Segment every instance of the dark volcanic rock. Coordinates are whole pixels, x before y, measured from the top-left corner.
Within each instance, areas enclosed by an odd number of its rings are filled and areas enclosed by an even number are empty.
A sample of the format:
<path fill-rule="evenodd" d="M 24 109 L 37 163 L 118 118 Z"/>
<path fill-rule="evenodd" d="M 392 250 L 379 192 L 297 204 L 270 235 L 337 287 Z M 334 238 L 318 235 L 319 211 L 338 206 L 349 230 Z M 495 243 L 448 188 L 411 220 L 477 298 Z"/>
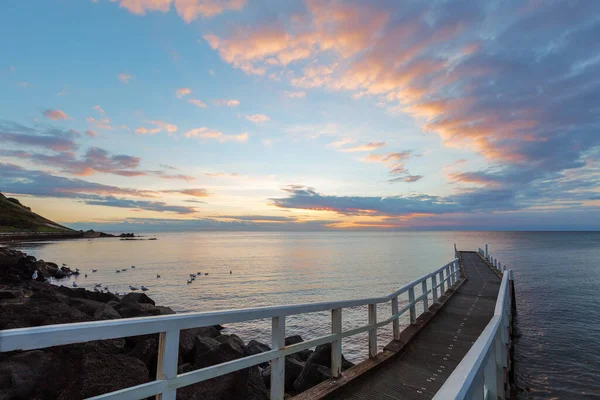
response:
<path fill-rule="evenodd" d="M 291 357 L 286 357 L 285 362 L 285 392 L 295 392 L 295 382 L 301 374 L 305 366 L 305 364 L 295 358 Z M 267 387 L 270 387 L 271 371 L 271 366 L 269 366 L 263 370 L 261 374 L 264 382 Z"/>
<path fill-rule="evenodd" d="M 327 343 L 316 347 L 315 351 L 311 354 L 307 361 L 307 365 L 310 363 L 314 363 L 330 368 L 331 364 L 331 343 Z M 345 358 L 342 354 L 342 370 L 345 370 L 355 365 L 353 363 L 345 359 Z"/>
<path fill-rule="evenodd" d="M 261 377 L 257 367 L 253 367 L 239 371 L 196 384 L 179 389 L 177 395 L 177 400 L 269 400 L 269 393 Z"/>
<path fill-rule="evenodd" d="M 325 366 L 310 362 L 307 362 L 303 370 L 294 383 L 294 387 L 296 391 L 301 392 L 306 390 L 332 377 L 330 368 Z"/>
<path fill-rule="evenodd" d="M 125 348 L 126 340 L 123 338 L 116 339 L 112 339 L 99 341 L 93 341 L 83 344 L 83 352 L 87 353 L 96 352 L 107 354 L 121 354 L 125 352 Z"/>
<path fill-rule="evenodd" d="M 193 358 L 193 352 L 197 336 L 205 337 L 214 338 L 220 335 L 219 330 L 212 326 L 208 327 L 193 328 L 181 331 L 180 335 L 179 346 L 179 354 L 184 362 L 191 362 Z"/>
<path fill-rule="evenodd" d="M 3 290 L 1 291 L 0 292 L 0 300 L 10 299 L 14 299 L 18 297 L 19 297 L 20 292 L 15 290 Z"/>
<path fill-rule="evenodd" d="M 33 398 L 34 393 L 38 390 L 42 390 L 46 392 L 53 392 L 57 390 L 56 386 L 48 376 L 54 368 L 60 368 L 60 362 L 54 354 L 35 350 L 13 355 L 12 357 L 0 358 L 0 399 L 26 399 Z"/>
<path fill-rule="evenodd" d="M 155 302 L 149 297 L 144 293 L 139 293 L 131 292 L 133 293 L 129 293 L 121 298 L 121 302 L 129 302 L 145 304 L 150 304 L 154 306 Z"/>
<path fill-rule="evenodd" d="M 142 361 L 146 366 L 149 372 L 149 379 L 154 380 L 156 377 L 157 362 L 158 354 L 158 344 L 157 339 L 151 338 L 139 342 L 127 355 L 138 359 Z"/>
<path fill-rule="evenodd" d="M 149 372 L 143 362 L 136 358 L 123 355 L 108 355 L 100 353 L 87 353 L 83 355 L 81 362 L 81 367 L 78 373 L 72 377 L 76 380 L 57 399 L 62 400 L 86 398 L 145 383 L 149 381 Z"/>
<path fill-rule="evenodd" d="M 155 306 L 148 304 L 142 303 L 124 302 L 120 302 L 118 306 L 115 307 L 116 310 L 122 317 L 127 318 L 163 315 L 174 314 L 175 312 L 171 309 L 167 307 Z"/>
<path fill-rule="evenodd" d="M 262 353 L 268 351 L 272 350 L 271 349 L 268 345 L 262 343 L 255 340 L 251 340 L 245 348 L 244 351 L 244 356 L 248 356 Z M 259 364 L 260 367 L 265 368 L 269 365 L 268 361 L 263 363 Z"/>
<path fill-rule="evenodd" d="M 289 346 L 295 344 L 300 343 L 304 341 L 300 335 L 294 335 L 285 338 L 285 346 Z"/>
<path fill-rule="evenodd" d="M 86 314 L 57 300 L 56 296 L 48 296 L 47 293 L 39 292 L 34 294 L 22 304 L 0 304 L 0 329 L 8 329 L 46 325 L 88 321 L 94 319 Z"/>

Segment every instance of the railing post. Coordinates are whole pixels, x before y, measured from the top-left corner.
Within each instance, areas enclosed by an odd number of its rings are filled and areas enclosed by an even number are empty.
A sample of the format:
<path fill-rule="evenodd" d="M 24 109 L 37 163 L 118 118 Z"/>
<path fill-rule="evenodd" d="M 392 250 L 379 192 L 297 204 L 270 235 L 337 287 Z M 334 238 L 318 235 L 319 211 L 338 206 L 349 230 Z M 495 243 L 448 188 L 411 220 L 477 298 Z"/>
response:
<path fill-rule="evenodd" d="M 445 289 L 445 285 L 444 272 L 443 270 L 439 272 L 440 282 L 440 297 L 445 295 L 446 290 Z"/>
<path fill-rule="evenodd" d="M 451 270 L 450 266 L 448 266 L 445 268 L 446 274 L 446 278 L 448 286 L 448 289 L 450 289 L 452 285 L 451 278 L 450 270 Z"/>
<path fill-rule="evenodd" d="M 342 342 L 341 337 L 332 342 L 332 352 L 331 371 L 333 377 L 338 377 L 341 375 L 342 365 Z M 332 310 L 332 334 L 342 334 L 342 308 Z"/>
<path fill-rule="evenodd" d="M 495 346 L 494 350 L 496 354 L 495 356 L 496 380 L 496 390 L 497 396 L 501 398 L 502 400 L 505 399 L 505 395 L 504 382 L 505 378 L 504 367 L 502 360 L 503 354 L 502 347 L 503 349 L 502 337 L 501 332 L 497 332 L 495 339 Z"/>
<path fill-rule="evenodd" d="M 169 380 L 177 377 L 179 342 L 180 330 L 170 330 L 159 334 L 159 339 L 157 365 L 157 380 Z M 176 400 L 176 389 L 169 389 L 155 396 L 157 400 Z"/>
<path fill-rule="evenodd" d="M 493 347 L 489 349 L 488 359 L 485 363 L 484 368 L 484 384 L 487 391 L 487 399 L 498 399 L 497 388 L 496 359 L 496 353 Z"/>
<path fill-rule="evenodd" d="M 392 299 L 392 313 L 395 317 L 395 318 L 392 323 L 393 325 L 393 334 L 394 340 L 398 340 L 400 339 L 400 335 L 399 316 L 397 316 L 397 315 L 399 311 L 398 301 L 398 297 L 397 296 Z"/>
<path fill-rule="evenodd" d="M 377 318 L 376 314 L 377 312 L 377 304 L 369 304 L 368 322 L 371 327 L 368 332 L 369 338 L 369 357 L 374 358 L 377 354 L 378 349 L 377 348 L 377 326 L 376 328 Z"/>
<path fill-rule="evenodd" d="M 487 259 L 489 254 L 488 251 L 488 244 L 485 244 L 485 258 Z"/>
<path fill-rule="evenodd" d="M 422 298 L 423 306 L 423 313 L 428 312 L 428 307 L 429 309 L 428 302 L 428 293 L 427 280 L 425 279 L 422 283 L 422 288 L 423 300 Z"/>
<path fill-rule="evenodd" d="M 415 298 L 414 287 L 412 287 L 408 290 L 409 304 L 411 305 L 410 310 L 410 323 L 415 325 L 416 321 L 416 315 Z"/>
<path fill-rule="evenodd" d="M 437 281 L 436 274 L 434 274 L 431 276 L 432 282 L 433 299 L 433 303 L 436 303 L 438 299 L 437 291 L 438 291 L 437 285 Z"/>
<path fill-rule="evenodd" d="M 271 400 L 284 400 L 285 380 L 285 357 L 279 357 L 271 361 Z M 272 318 L 272 346 L 273 350 L 278 350 L 285 347 L 285 316 L 277 316 Z"/>

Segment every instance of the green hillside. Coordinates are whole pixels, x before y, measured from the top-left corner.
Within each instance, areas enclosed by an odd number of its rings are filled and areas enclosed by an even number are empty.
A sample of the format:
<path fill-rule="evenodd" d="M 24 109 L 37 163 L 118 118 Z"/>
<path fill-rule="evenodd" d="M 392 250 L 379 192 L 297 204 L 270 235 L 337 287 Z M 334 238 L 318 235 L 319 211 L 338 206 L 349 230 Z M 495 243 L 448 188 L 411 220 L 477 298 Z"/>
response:
<path fill-rule="evenodd" d="M 0 193 L 0 232 L 74 232 L 69 228 L 65 227 L 45 218 L 44 218 L 30 210 L 30 208 L 23 205 L 16 199 L 7 197 Z"/>

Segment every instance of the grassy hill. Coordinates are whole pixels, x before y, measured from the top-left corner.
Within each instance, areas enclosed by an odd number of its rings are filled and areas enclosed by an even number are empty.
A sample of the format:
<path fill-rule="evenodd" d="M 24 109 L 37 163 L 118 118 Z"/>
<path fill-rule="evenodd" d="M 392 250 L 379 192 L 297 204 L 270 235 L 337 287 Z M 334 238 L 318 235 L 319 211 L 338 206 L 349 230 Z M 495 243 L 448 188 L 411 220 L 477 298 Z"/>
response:
<path fill-rule="evenodd" d="M 57 232 L 55 233 L 63 232 L 67 233 L 74 232 L 72 229 L 62 226 L 35 213 L 30 208 L 23 205 L 16 199 L 7 197 L 0 193 L 0 232 Z"/>

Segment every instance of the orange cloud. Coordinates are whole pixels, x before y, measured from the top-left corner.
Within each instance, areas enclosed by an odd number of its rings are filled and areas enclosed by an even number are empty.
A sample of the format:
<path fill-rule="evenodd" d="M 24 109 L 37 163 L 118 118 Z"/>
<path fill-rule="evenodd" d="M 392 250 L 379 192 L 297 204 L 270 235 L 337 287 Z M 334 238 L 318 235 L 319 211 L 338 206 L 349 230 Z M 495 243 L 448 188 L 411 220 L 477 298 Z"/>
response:
<path fill-rule="evenodd" d="M 256 114 L 247 116 L 246 115 L 246 119 L 250 121 L 258 124 L 270 121 L 271 119 L 267 116 L 263 114 Z"/>
<path fill-rule="evenodd" d="M 171 7 L 171 3 L 174 3 L 178 15 L 188 24 L 199 17 L 211 17 L 228 10 L 240 11 L 245 5 L 247 0 L 119 0 L 110 0 L 114 2 L 119 1 L 120 7 L 125 8 L 135 15 L 145 15 L 147 11 L 159 11 L 165 13 L 169 11 Z"/>
<path fill-rule="evenodd" d="M 205 139 L 213 139 L 219 142 L 246 142 L 249 136 L 247 132 L 242 133 L 237 135 L 226 135 L 219 131 L 212 130 L 205 127 L 197 128 L 187 131 L 183 136 L 187 138 L 199 137 Z"/>
<path fill-rule="evenodd" d="M 176 95 L 178 98 L 182 98 L 190 94 L 191 94 L 191 90 L 188 88 L 180 88 L 176 90 Z"/>
<path fill-rule="evenodd" d="M 55 109 L 57 110 L 50 109 L 46 110 L 42 113 L 46 118 L 53 120 L 66 120 L 71 119 L 68 115 L 61 110 Z"/>
<path fill-rule="evenodd" d="M 97 111 L 97 112 L 101 114 L 105 114 L 105 111 L 98 105 L 96 105 L 91 108 Z"/>
<path fill-rule="evenodd" d="M 240 105 L 240 101 L 239 100 L 231 99 L 230 100 L 224 99 L 217 99 L 212 101 L 213 104 L 219 106 L 236 107 Z"/>
<path fill-rule="evenodd" d="M 386 142 L 371 142 L 369 143 L 348 148 L 344 148 L 339 151 L 346 152 L 363 152 L 375 150 L 383 147 L 386 146 Z"/>
<path fill-rule="evenodd" d="M 157 127 L 153 128 L 148 128 L 142 127 L 138 128 L 135 132 L 141 134 L 154 134 L 162 131 L 166 131 L 169 133 L 175 133 L 178 129 L 177 125 L 167 123 L 163 121 L 156 120 L 152 121 L 147 121 Z"/>

